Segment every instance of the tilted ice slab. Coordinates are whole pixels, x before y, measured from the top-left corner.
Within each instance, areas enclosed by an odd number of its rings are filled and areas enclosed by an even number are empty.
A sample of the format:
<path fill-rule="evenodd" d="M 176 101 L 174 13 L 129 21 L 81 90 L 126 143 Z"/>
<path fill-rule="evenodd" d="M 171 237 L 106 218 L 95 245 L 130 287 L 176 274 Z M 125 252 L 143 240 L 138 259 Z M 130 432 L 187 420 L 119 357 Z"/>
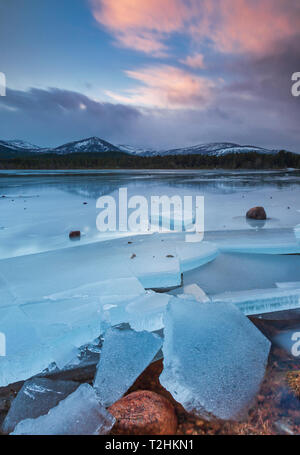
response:
<path fill-rule="evenodd" d="M 157 335 L 147 332 L 137 332 L 128 329 L 120 330 L 115 328 L 111 328 L 106 332 L 96 375 L 94 381 L 94 387 L 102 404 L 107 407 L 115 402 L 124 395 L 124 394 L 154 358 L 162 344 L 161 338 Z"/>
<path fill-rule="evenodd" d="M 127 322 L 135 331 L 156 331 L 162 329 L 164 326 L 163 321 L 163 317 L 168 303 L 172 297 L 171 295 L 164 293 L 157 293 L 153 291 L 147 291 L 144 295 L 138 297 L 131 300 L 129 303 L 121 304 L 106 305 L 103 307 L 105 320 L 112 326 Z"/>
<path fill-rule="evenodd" d="M 175 400 L 181 403 L 188 412 L 193 412 L 208 419 L 211 415 L 223 419 L 234 419 L 242 417 L 258 391 L 264 375 L 270 347 L 270 343 L 255 327 L 234 305 L 228 304 L 213 305 L 208 303 L 200 304 L 196 302 L 182 302 L 178 301 L 169 304 L 165 319 L 165 338 L 163 346 L 164 368 L 159 381 L 173 396 Z"/>
<path fill-rule="evenodd" d="M 213 242 L 217 245 L 222 252 L 233 252 L 257 254 L 300 254 L 300 243 L 296 233 L 293 229 L 261 229 L 256 229 L 237 231 L 218 231 L 205 233 L 205 240 Z"/>
<path fill-rule="evenodd" d="M 166 288 L 180 285 L 181 279 L 181 272 L 201 265 L 214 259 L 218 253 L 217 247 L 203 242 L 191 244 L 185 241 L 185 235 L 173 237 L 168 240 L 160 235 L 133 237 L 130 241 L 122 239 L 97 243 L 47 252 L 0 260 L 0 306 L 4 306 L 41 299 L 45 297 L 89 284 L 103 282 L 111 280 L 108 286 L 112 284 L 114 279 L 134 278 L 138 279 L 144 288 Z"/>
<path fill-rule="evenodd" d="M 184 242 L 178 242 L 176 246 L 176 252 L 180 261 L 180 268 L 182 273 L 196 268 L 208 263 L 214 260 L 218 255 L 219 251 L 216 245 L 212 243 L 206 242 L 192 243 Z"/>
<path fill-rule="evenodd" d="M 18 307 L 13 307 L 9 309 L 5 308 L 0 308 L 0 331 L 5 337 L 5 356 L 0 357 L 0 387 L 5 386 L 11 383 L 26 379 L 38 373 L 49 365 L 52 360 L 52 355 L 47 346 L 43 344 L 34 324 Z"/>
<path fill-rule="evenodd" d="M 27 419 L 20 422 L 11 434 L 16 435 L 93 435 L 106 434 L 110 431 L 115 421 L 114 417 L 105 410 L 100 403 L 95 390 L 89 384 L 83 384 L 75 391 L 48 412 L 48 414 L 39 417 L 35 419 Z"/>
<path fill-rule="evenodd" d="M 0 308 L 0 331 L 6 335 L 7 352 L 5 357 L 0 357 L 0 386 L 4 386 L 10 383 L 29 378 L 47 368 L 50 363 L 55 362 L 58 368 L 63 368 L 77 356 L 79 346 L 93 342 L 105 329 L 107 324 L 104 320 L 103 313 L 103 308 L 111 302 L 128 302 L 135 298 L 145 294 L 145 290 L 135 277 L 130 277 L 94 283 L 51 295 L 46 298 L 17 306 L 5 307 Z"/>
<path fill-rule="evenodd" d="M 80 383 L 69 381 L 52 380 L 44 378 L 34 378 L 24 383 L 17 396 L 13 401 L 11 406 L 2 426 L 2 430 L 4 433 L 8 433 L 12 432 L 17 424 L 21 421 L 30 418 L 32 419 L 37 418 L 48 413 L 50 409 L 58 405 L 59 402 L 76 390 Z"/>
<path fill-rule="evenodd" d="M 276 287 L 280 288 L 281 289 L 300 289 L 300 281 L 296 282 L 280 282 L 276 283 Z"/>
<path fill-rule="evenodd" d="M 227 292 L 213 296 L 212 299 L 213 304 L 219 305 L 224 303 L 229 304 L 233 304 L 246 315 L 252 315 L 300 308 L 300 289 L 281 289 L 276 288 L 272 289 L 261 289 L 236 292 Z"/>
<path fill-rule="evenodd" d="M 45 297 L 79 287 L 110 280 L 110 285 L 115 278 L 130 278 L 134 277 L 128 266 L 128 262 L 122 262 L 122 256 L 119 256 L 115 250 L 111 250 L 111 246 L 101 242 L 96 244 L 70 248 L 31 255 L 1 260 L 0 263 L 0 277 L 14 293 L 15 299 L 1 300 L 0 306 L 18 303 L 38 300 Z"/>

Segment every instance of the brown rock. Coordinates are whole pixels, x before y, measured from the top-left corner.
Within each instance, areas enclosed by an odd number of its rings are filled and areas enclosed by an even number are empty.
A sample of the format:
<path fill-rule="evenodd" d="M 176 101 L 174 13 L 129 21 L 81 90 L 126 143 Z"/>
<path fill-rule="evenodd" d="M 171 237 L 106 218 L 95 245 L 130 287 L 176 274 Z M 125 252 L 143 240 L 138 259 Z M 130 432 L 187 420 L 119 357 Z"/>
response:
<path fill-rule="evenodd" d="M 256 207 L 249 209 L 245 217 L 258 220 L 266 220 L 267 216 L 266 215 L 265 209 L 262 207 Z"/>
<path fill-rule="evenodd" d="M 124 397 L 115 403 L 107 410 L 117 419 L 112 431 L 113 434 L 134 435 L 171 435 L 176 433 L 177 427 L 177 419 L 173 405 L 164 397 L 154 392 L 143 390 L 139 390 Z"/>
<path fill-rule="evenodd" d="M 72 239 L 79 239 L 81 236 L 81 232 L 79 231 L 71 231 L 69 234 L 69 238 Z"/>

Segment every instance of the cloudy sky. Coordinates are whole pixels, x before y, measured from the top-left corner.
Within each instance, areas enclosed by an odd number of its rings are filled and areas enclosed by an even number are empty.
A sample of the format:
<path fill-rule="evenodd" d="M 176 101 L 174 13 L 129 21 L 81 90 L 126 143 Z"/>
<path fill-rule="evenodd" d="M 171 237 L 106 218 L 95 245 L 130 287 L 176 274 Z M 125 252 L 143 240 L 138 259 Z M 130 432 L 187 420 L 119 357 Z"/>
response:
<path fill-rule="evenodd" d="M 291 75 L 300 70 L 300 0 L 0 0 L 0 71 L 5 73 L 7 81 L 7 97 L 0 97 L 0 139 L 24 139 L 43 146 L 51 146 L 91 136 L 98 136 L 111 142 L 164 148 L 218 141 L 227 141 L 300 151 L 300 99 L 291 96 Z"/>

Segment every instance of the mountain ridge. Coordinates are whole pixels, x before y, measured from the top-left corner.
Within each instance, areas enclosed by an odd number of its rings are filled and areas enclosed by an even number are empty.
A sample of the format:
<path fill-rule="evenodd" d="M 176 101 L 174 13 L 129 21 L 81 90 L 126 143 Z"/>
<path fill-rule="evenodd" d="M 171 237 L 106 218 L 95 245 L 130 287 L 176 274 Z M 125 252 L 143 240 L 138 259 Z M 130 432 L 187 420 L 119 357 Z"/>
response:
<path fill-rule="evenodd" d="M 56 147 L 40 147 L 18 139 L 14 140 L 0 140 L 0 157 L 4 158 L 26 156 L 41 154 L 54 154 L 59 155 L 82 154 L 102 154 L 115 152 L 126 155 L 146 157 L 153 156 L 199 155 L 210 156 L 223 156 L 229 154 L 235 154 L 255 152 L 261 154 L 277 154 L 280 150 L 267 149 L 262 147 L 249 145 L 242 145 L 230 142 L 215 142 L 185 147 L 168 149 L 157 149 L 146 147 L 139 147 L 121 144 L 116 145 L 95 136 L 80 140 L 72 141 Z"/>

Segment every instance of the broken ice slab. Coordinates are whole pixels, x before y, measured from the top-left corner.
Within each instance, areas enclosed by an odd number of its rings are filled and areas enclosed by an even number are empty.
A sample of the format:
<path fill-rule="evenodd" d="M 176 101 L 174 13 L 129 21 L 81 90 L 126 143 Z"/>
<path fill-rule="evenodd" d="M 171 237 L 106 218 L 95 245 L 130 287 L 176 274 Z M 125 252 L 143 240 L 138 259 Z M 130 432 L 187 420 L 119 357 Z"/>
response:
<path fill-rule="evenodd" d="M 32 321 L 23 313 L 21 309 L 15 306 L 9 309 L 5 308 L 0 308 L 0 332 L 5 336 L 5 355 L 0 357 L 0 387 L 5 386 L 11 383 L 26 379 L 38 373 L 49 365 L 51 361 L 51 354 L 46 346 L 43 345 L 41 340 Z"/>
<path fill-rule="evenodd" d="M 190 284 L 183 286 L 183 288 L 179 291 L 183 291 L 180 294 L 178 290 L 175 290 L 178 292 L 174 292 L 174 296 L 176 293 L 178 297 L 181 298 L 185 296 L 191 296 L 198 302 L 203 303 L 207 303 L 211 302 L 211 300 L 203 290 L 196 284 Z"/>
<path fill-rule="evenodd" d="M 7 308 L 0 308 L 0 331 L 6 336 L 6 357 L 0 357 L 0 386 L 5 386 L 10 383 L 27 379 L 47 368 L 50 363 L 55 362 L 58 368 L 62 368 L 76 357 L 78 348 L 83 345 L 91 342 L 101 334 L 106 326 L 103 322 L 102 308 L 98 297 L 77 296 L 73 295 L 69 298 L 53 300 L 45 300 L 35 303 L 24 304 Z"/>
<path fill-rule="evenodd" d="M 219 249 L 215 244 L 207 242 L 192 243 L 184 242 L 178 242 L 176 246 L 176 252 L 180 261 L 180 267 L 182 273 L 196 268 L 208 263 L 212 261 L 217 257 L 219 253 Z"/>
<path fill-rule="evenodd" d="M 130 261 L 129 251 L 118 252 L 118 248 L 113 247 L 112 242 L 99 242 L 97 243 L 36 254 L 0 260 L 0 277 L 13 292 L 19 303 L 37 300 L 72 289 L 91 284 L 110 281 L 111 289 L 115 278 L 133 278 L 134 276 L 129 267 Z M 16 303 L 11 297 L 0 302 L 0 306 L 5 306 Z M 125 294 L 126 290 L 125 283 L 120 283 Z M 36 285 L 32 286 L 32 276 L 35 280 Z M 132 280 L 129 284 L 131 293 Z M 126 253 L 129 257 L 125 259 Z"/>
<path fill-rule="evenodd" d="M 17 396 L 13 401 L 11 406 L 2 426 L 2 430 L 4 433 L 8 433 L 12 432 L 17 424 L 21 421 L 29 418 L 33 419 L 43 415 L 47 414 L 50 409 L 58 405 L 59 402 L 76 390 L 80 383 L 69 381 L 52 380 L 44 378 L 34 378 L 25 382 Z"/>
<path fill-rule="evenodd" d="M 188 412 L 193 412 L 202 417 L 208 418 L 212 416 L 223 419 L 235 419 L 242 418 L 258 391 L 265 372 L 270 347 L 270 343 L 261 333 L 234 305 L 228 304 L 213 305 L 208 303 L 200 305 L 195 302 L 182 302 L 178 300 L 169 304 L 165 317 L 165 337 L 163 345 L 164 368 L 160 378 L 161 383 Z"/>
<path fill-rule="evenodd" d="M 225 303 L 228 304 L 233 304 L 242 312 L 246 315 L 253 315 L 300 308 L 300 289 L 284 289 L 275 288 L 271 289 L 260 289 L 236 292 L 227 292 L 213 296 L 212 299 L 213 304 Z"/>
<path fill-rule="evenodd" d="M 153 291 L 146 291 L 145 294 L 134 299 L 124 305 L 108 305 L 103 307 L 104 311 L 105 320 L 109 321 L 110 325 L 118 325 L 122 323 L 127 323 L 136 331 L 154 331 L 162 329 L 164 327 L 163 322 L 163 315 L 169 301 L 172 297 L 168 294 L 164 293 L 157 293 Z"/>
<path fill-rule="evenodd" d="M 53 408 L 47 414 L 34 419 L 27 419 L 19 422 L 12 434 L 15 435 L 92 435 L 107 434 L 112 427 L 115 421 L 114 417 L 103 408 L 100 403 L 95 390 L 89 384 L 82 384 L 75 391 Z"/>
<path fill-rule="evenodd" d="M 154 236 L 153 239 L 145 238 L 141 243 L 141 238 L 137 239 L 128 251 L 130 251 L 128 266 L 134 276 L 136 276 L 145 288 L 155 288 L 155 289 L 172 287 L 180 285 L 181 281 L 180 263 L 175 253 L 174 248 L 171 248 L 158 241 L 158 237 Z"/>
<path fill-rule="evenodd" d="M 217 245 L 222 252 L 232 252 L 258 254 L 300 254 L 300 244 L 295 231 L 291 228 L 287 228 L 283 229 L 262 229 L 219 231 L 205 232 L 205 240 L 213 242 Z"/>
<path fill-rule="evenodd" d="M 116 328 L 111 328 L 106 332 L 94 382 L 94 387 L 97 391 L 100 400 L 103 406 L 107 407 L 111 405 L 124 395 L 124 394 L 155 357 L 162 344 L 161 338 L 157 335 L 147 332 L 137 332 L 128 329 L 120 330 Z"/>
<path fill-rule="evenodd" d="M 296 282 L 292 282 L 288 281 L 290 282 L 280 282 L 276 283 L 276 287 L 277 287 L 281 289 L 300 289 L 300 281 Z"/>
<path fill-rule="evenodd" d="M 95 283 L 91 283 L 65 291 L 51 294 L 47 297 L 49 300 L 56 301 L 64 299 L 68 299 L 72 300 L 77 299 L 88 299 L 94 298 L 98 300 L 103 304 L 114 302 L 121 302 L 129 300 L 145 293 L 144 288 L 136 277 L 130 276 L 131 277 L 119 278 L 115 278 L 106 280 L 102 280 Z"/>
<path fill-rule="evenodd" d="M 110 292 L 114 289 L 114 280 L 131 279 L 140 280 L 140 286 L 147 288 L 168 288 L 181 285 L 181 271 L 196 267 L 214 259 L 217 254 L 216 246 L 202 242 L 198 244 L 186 242 L 183 234 L 164 242 L 162 236 L 153 234 L 134 237 L 131 241 L 120 239 L 112 241 L 98 242 L 91 244 L 0 260 L 0 279 L 5 285 L 5 294 L 0 306 L 6 306 L 21 303 L 31 302 L 76 288 L 96 283 L 105 282 Z M 123 287 L 123 293 L 132 293 L 132 281 L 129 290 L 124 280 Z M 32 286 L 32 276 L 35 276 L 35 286 Z M 115 294 L 120 295 L 119 290 Z"/>
<path fill-rule="evenodd" d="M 263 289 L 275 287 L 275 282 L 298 281 L 300 278 L 300 256 L 296 255 L 270 255 L 230 253 L 221 253 L 215 260 L 196 269 L 184 273 L 183 280 L 184 285 L 197 283 L 209 296 L 229 291 L 239 291 L 259 288 Z"/>

